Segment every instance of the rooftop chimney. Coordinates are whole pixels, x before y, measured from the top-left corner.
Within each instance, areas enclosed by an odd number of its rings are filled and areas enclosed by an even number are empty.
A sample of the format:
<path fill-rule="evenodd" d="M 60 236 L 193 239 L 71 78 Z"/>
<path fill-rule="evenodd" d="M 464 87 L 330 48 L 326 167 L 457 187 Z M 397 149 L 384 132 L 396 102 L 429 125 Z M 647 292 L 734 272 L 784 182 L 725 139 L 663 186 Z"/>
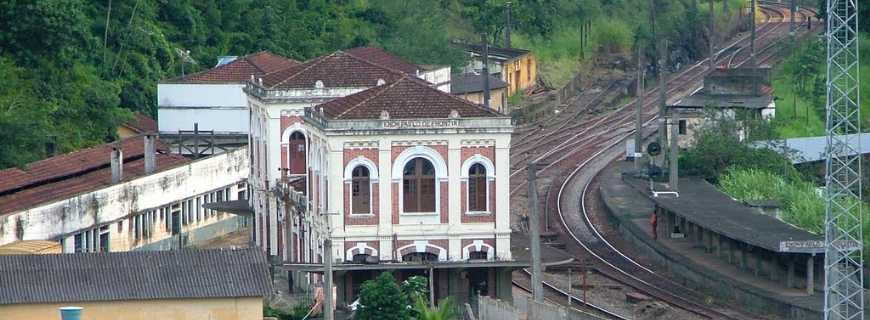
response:
<path fill-rule="evenodd" d="M 45 149 L 46 157 L 52 157 L 56 155 L 56 145 L 55 138 L 53 137 L 48 137 L 48 141 L 45 142 Z"/>
<path fill-rule="evenodd" d="M 122 180 L 123 176 L 123 152 L 119 144 L 112 147 L 111 160 L 111 167 L 112 183 L 116 183 Z"/>
<path fill-rule="evenodd" d="M 153 173 L 156 169 L 156 149 L 155 144 L 156 136 L 152 134 L 146 134 L 144 137 L 144 173 L 149 174 Z"/>

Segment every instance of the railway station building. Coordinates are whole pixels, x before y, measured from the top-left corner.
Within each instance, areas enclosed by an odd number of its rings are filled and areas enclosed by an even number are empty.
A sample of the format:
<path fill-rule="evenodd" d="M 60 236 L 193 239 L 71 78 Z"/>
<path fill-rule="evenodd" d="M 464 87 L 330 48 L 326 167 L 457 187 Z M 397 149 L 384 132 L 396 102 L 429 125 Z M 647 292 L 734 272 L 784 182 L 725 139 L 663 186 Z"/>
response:
<path fill-rule="evenodd" d="M 333 258 L 338 305 L 353 302 L 363 281 L 374 278 L 378 272 L 394 272 L 400 280 L 415 275 L 429 276 L 436 296 L 483 294 L 509 298 L 511 294 L 511 271 L 526 264 L 518 262 L 512 256 L 509 220 L 509 147 L 513 127 L 510 117 L 439 90 L 437 83 L 342 52 L 338 52 L 250 82 L 246 86 L 251 117 L 251 181 L 254 191 L 251 204 L 255 216 L 254 241 L 277 261 L 282 261 L 293 274 L 293 283 L 301 288 L 319 282 L 327 255 Z M 323 242 L 330 238 L 333 250 L 326 254 Z"/>
<path fill-rule="evenodd" d="M 776 106 L 770 81 L 770 66 L 760 66 L 756 68 L 745 67 L 735 68 L 717 68 L 705 77 L 703 87 L 694 93 L 679 100 L 668 107 L 671 112 L 679 113 L 678 131 L 678 145 L 682 148 L 686 148 L 694 143 L 696 134 L 709 121 L 716 119 L 731 119 L 739 122 L 752 119 L 769 120 L 775 116 Z M 758 91 L 754 90 L 757 81 Z"/>

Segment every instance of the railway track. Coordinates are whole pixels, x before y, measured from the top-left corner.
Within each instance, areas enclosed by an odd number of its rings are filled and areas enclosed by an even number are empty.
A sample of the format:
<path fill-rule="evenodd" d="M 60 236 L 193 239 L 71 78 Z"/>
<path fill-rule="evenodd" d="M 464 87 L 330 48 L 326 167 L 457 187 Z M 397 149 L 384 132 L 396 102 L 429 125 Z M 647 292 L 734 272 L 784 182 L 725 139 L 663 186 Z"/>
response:
<path fill-rule="evenodd" d="M 525 164 L 531 160 L 552 163 L 540 169 L 544 171 L 553 167 L 559 162 L 568 158 L 579 149 L 580 145 L 596 137 L 588 135 L 590 131 L 602 126 L 610 127 L 614 124 L 618 124 L 615 128 L 619 130 L 632 130 L 622 127 L 632 123 L 633 119 L 635 99 L 633 99 L 614 111 L 586 118 L 581 118 L 584 108 L 579 108 L 578 114 L 567 116 L 560 122 L 555 124 L 557 128 L 549 130 L 541 128 L 528 132 L 524 132 L 519 136 L 514 138 L 511 160 L 512 165 L 511 178 L 511 196 L 521 192 L 526 182 L 523 178 L 525 174 Z M 709 70 L 705 59 L 677 73 L 669 82 L 668 96 L 677 96 L 694 91 Z M 757 63 L 762 64 L 767 62 L 776 55 L 779 42 L 777 36 L 788 28 L 788 23 L 778 22 L 762 24 L 758 31 L 757 44 L 763 45 L 756 53 Z M 749 55 L 735 58 L 742 47 L 748 47 L 749 35 L 744 35 L 719 50 L 717 65 L 736 67 L 747 63 Z M 644 103 L 643 117 L 649 117 L 657 113 L 658 86 L 647 91 L 647 97 L 652 97 Z M 586 106 L 602 101 L 609 94 L 613 94 L 611 87 L 596 94 Z M 781 13 L 778 16 L 781 21 L 785 14 Z M 727 52 L 732 52 L 732 55 L 723 55 Z M 533 138 L 535 133 L 540 135 Z"/>
<path fill-rule="evenodd" d="M 545 297 L 552 302 L 560 305 L 567 299 L 572 301 L 573 305 L 568 307 L 575 311 L 583 314 L 589 317 L 593 317 L 597 319 L 609 319 L 628 320 L 631 319 L 610 311 L 603 307 L 596 305 L 555 286 L 543 281 L 544 289 L 547 291 Z M 531 295 L 532 291 L 530 287 L 531 275 L 528 270 L 524 269 L 522 273 L 524 276 L 523 280 L 528 280 L 523 282 L 517 280 L 513 280 L 512 285 Z M 588 312 L 574 306 L 582 307 L 588 309 L 593 312 Z"/>
<path fill-rule="evenodd" d="M 710 319 L 743 319 L 752 317 L 704 304 L 704 296 L 680 285 L 659 274 L 616 248 L 603 236 L 590 218 L 587 209 L 587 200 L 590 180 L 583 185 L 579 207 L 583 220 L 581 225 L 567 223 L 562 207 L 566 187 L 590 163 L 634 133 L 633 125 L 635 101 L 630 101 L 613 111 L 582 120 L 580 115 L 573 115 L 557 125 L 558 130 L 553 130 L 531 140 L 535 147 L 524 147 L 525 153 L 511 159 L 514 164 L 520 165 L 511 172 L 511 197 L 523 191 L 525 182 L 523 163 L 531 159 L 548 163 L 540 172 L 553 168 L 571 171 L 567 176 L 562 175 L 557 177 L 561 184 L 556 199 L 556 213 L 573 245 L 572 253 L 591 258 L 599 265 L 597 270 L 608 278 L 648 294 L 671 305 Z M 770 62 L 776 57 L 778 44 L 788 26 L 785 7 L 762 3 L 762 7 L 768 21 L 758 29 L 756 43 L 763 46 L 755 53 L 758 63 Z M 707 71 L 706 59 L 683 70 L 669 81 L 668 96 L 676 96 L 694 91 Z M 733 41 L 717 53 L 716 65 L 734 67 L 749 62 L 748 54 L 740 53 L 749 41 L 746 35 Z M 645 133 L 654 132 L 648 126 L 657 121 L 657 98 L 651 98 L 643 106 L 642 113 Z M 525 132 L 519 143 L 527 143 L 532 134 Z M 658 88 L 647 90 L 648 97 L 657 97 Z M 812 11 L 803 9 L 799 15 L 803 17 L 816 14 Z M 585 234 L 579 235 L 571 226 L 585 229 Z M 552 284 L 544 282 L 545 286 L 555 288 Z M 579 120 L 578 124 L 567 124 Z"/>

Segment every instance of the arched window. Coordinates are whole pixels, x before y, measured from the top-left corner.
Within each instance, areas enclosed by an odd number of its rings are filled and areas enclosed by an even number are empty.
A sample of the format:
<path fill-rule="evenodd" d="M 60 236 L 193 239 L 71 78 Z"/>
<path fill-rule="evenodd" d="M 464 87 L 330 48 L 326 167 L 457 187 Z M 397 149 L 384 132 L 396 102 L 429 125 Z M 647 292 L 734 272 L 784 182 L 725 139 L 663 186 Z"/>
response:
<path fill-rule="evenodd" d="M 305 174 L 306 158 L 306 148 L 305 137 L 302 132 L 296 131 L 291 134 L 288 143 L 288 157 L 290 173 L 293 174 Z"/>
<path fill-rule="evenodd" d="M 370 172 L 365 166 L 359 165 L 353 169 L 352 173 L 351 188 L 351 206 L 353 214 L 367 214 L 371 213 L 370 206 L 371 197 L 370 194 Z"/>
<path fill-rule="evenodd" d="M 402 256 L 402 262 L 425 262 L 438 261 L 438 255 L 432 253 L 426 252 L 412 252 L 414 253 L 409 253 Z"/>
<path fill-rule="evenodd" d="M 469 211 L 478 211 L 480 212 L 487 211 L 487 180 L 485 167 L 479 163 L 475 163 L 470 167 L 468 175 L 468 201 Z"/>
<path fill-rule="evenodd" d="M 436 201 L 435 197 L 436 184 L 434 167 L 431 162 L 423 158 L 418 157 L 408 161 L 403 170 L 403 206 L 404 212 L 435 212 L 435 205 Z"/>

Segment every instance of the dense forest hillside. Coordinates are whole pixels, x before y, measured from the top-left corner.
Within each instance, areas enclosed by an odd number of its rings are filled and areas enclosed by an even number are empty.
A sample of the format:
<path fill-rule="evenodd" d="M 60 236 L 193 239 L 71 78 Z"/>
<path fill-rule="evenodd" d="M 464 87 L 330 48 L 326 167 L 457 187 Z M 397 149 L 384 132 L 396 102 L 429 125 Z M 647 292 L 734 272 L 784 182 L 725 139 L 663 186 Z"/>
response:
<path fill-rule="evenodd" d="M 462 64 L 463 54 L 448 44 L 453 37 L 476 41 L 484 31 L 493 43 L 500 44 L 503 40 L 505 0 L 256 0 L 7 0 L 0 3 L 0 168 L 25 164 L 43 157 L 45 141 L 55 140 L 61 153 L 112 139 L 115 127 L 136 111 L 156 116 L 156 81 L 212 67 L 218 55 L 241 55 L 265 49 L 301 61 L 339 49 L 375 44 L 417 63 Z M 692 25 L 706 16 L 706 6 L 697 0 L 513 0 L 514 44 L 531 49 L 540 57 L 544 77 L 558 84 L 572 74 L 578 64 L 600 52 L 629 53 L 638 38 L 651 58 L 653 51 L 648 43 L 653 31 L 648 26 L 647 12 L 652 2 L 660 16 L 656 33 L 670 39 L 676 59 L 693 59 L 702 54 L 706 41 L 703 30 Z M 581 53 L 579 39 L 582 32 L 591 40 Z M 743 1 L 727 0 L 733 13 Z M 716 2 L 721 13 L 722 0 Z M 189 50 L 189 59 L 181 56 Z"/>

